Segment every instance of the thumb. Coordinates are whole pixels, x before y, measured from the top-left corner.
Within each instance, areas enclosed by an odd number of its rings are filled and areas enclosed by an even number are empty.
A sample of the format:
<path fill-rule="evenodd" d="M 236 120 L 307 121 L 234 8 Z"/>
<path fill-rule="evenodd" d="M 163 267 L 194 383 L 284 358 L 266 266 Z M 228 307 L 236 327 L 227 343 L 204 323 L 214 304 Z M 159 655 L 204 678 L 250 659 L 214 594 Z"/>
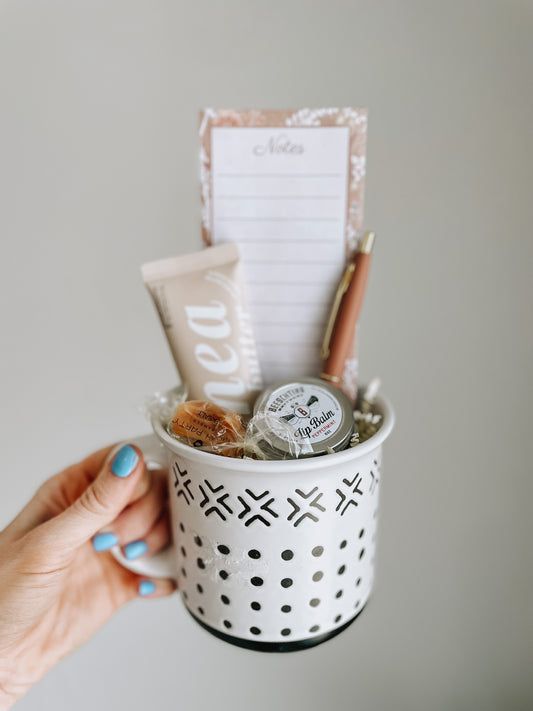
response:
<path fill-rule="evenodd" d="M 45 523 L 42 528 L 47 528 L 49 533 L 63 549 L 73 550 L 89 540 L 101 529 L 113 521 L 135 495 L 135 491 L 145 470 L 142 452 L 138 447 L 131 444 L 124 444 L 113 450 L 104 463 L 98 475 L 75 502 L 59 515 Z"/>

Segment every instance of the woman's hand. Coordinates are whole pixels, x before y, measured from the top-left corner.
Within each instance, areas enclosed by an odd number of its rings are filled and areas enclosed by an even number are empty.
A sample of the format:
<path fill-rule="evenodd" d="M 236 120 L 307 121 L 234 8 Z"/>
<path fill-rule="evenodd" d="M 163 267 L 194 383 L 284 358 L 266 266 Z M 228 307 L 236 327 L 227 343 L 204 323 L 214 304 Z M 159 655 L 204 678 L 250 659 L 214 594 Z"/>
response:
<path fill-rule="evenodd" d="M 170 535 L 167 511 L 166 472 L 147 471 L 140 450 L 131 444 L 116 449 L 107 448 L 93 454 L 46 481 L 29 503 L 9 526 L 0 533 L 0 710 L 6 709 L 60 659 L 88 639 L 121 605 L 138 596 L 159 597 L 171 593 L 176 586 L 172 580 L 147 580 L 121 567 L 107 551 L 112 545 L 120 544 L 124 554 L 130 559 L 155 553 L 168 543 Z"/>

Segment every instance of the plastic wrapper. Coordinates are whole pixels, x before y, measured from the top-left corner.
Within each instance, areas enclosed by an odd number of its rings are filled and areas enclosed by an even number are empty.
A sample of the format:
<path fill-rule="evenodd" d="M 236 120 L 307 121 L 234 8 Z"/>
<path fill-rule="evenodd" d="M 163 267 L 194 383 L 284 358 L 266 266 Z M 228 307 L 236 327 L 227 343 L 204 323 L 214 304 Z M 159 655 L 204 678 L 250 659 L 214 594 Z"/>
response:
<path fill-rule="evenodd" d="M 206 401 L 179 401 L 173 408 L 169 409 L 169 403 L 156 396 L 150 407 L 151 412 L 165 417 L 164 421 L 167 431 L 171 436 L 188 445 L 214 454 L 238 458 L 269 459 L 291 459 L 309 455 L 311 449 L 309 441 L 297 441 L 292 425 L 268 413 L 259 413 L 246 422 L 239 414 Z M 286 452 L 282 457 L 276 445 L 281 439 L 285 444 Z"/>
<path fill-rule="evenodd" d="M 187 398 L 187 389 L 182 383 L 171 390 L 155 393 L 145 400 L 144 406 L 141 409 L 148 420 L 156 419 L 165 427 L 173 416 L 178 405 L 184 402 Z"/>
<path fill-rule="evenodd" d="M 242 457 L 244 453 L 244 445 L 246 429 L 242 417 L 238 414 L 207 401 L 197 400 L 182 402 L 177 406 L 167 427 L 168 433 L 192 446 L 224 456 L 237 457 Z"/>
<path fill-rule="evenodd" d="M 283 459 L 293 459 L 312 455 L 313 451 L 309 439 L 297 439 L 292 425 L 281 418 L 264 411 L 260 411 L 249 421 L 246 431 L 244 448 L 245 456 L 256 459 L 278 460 Z M 279 447 L 279 441 L 283 442 L 283 452 Z"/>

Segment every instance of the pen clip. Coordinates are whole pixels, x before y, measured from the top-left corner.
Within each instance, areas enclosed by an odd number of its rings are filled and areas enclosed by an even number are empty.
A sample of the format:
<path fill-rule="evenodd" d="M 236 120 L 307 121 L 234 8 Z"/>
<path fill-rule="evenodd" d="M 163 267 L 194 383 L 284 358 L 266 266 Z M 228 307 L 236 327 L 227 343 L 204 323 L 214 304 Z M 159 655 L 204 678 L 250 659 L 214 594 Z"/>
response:
<path fill-rule="evenodd" d="M 352 278 L 355 268 L 355 263 L 352 261 L 346 268 L 342 278 L 338 286 L 333 303 L 331 312 L 328 321 L 321 349 L 321 357 L 324 361 L 329 357 L 330 351 L 330 343 L 334 328 L 335 323 L 342 299 L 347 290 Z"/>

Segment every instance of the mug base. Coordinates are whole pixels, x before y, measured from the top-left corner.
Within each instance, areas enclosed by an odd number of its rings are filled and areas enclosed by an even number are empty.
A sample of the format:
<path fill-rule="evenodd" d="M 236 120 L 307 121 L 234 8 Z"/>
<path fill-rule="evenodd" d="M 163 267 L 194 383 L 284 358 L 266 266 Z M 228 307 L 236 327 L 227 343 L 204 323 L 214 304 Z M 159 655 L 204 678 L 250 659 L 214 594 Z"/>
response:
<path fill-rule="evenodd" d="M 212 627 L 207 624 L 187 608 L 186 609 L 196 622 L 207 631 L 216 637 L 231 644 L 250 650 L 265 652 L 290 652 L 308 649 L 329 640 L 333 638 L 342 632 L 354 622 L 364 610 L 365 606 L 363 606 L 356 615 L 342 625 L 329 632 L 323 634 L 300 640 L 287 642 L 267 642 L 255 641 L 237 637 L 226 633 Z"/>

